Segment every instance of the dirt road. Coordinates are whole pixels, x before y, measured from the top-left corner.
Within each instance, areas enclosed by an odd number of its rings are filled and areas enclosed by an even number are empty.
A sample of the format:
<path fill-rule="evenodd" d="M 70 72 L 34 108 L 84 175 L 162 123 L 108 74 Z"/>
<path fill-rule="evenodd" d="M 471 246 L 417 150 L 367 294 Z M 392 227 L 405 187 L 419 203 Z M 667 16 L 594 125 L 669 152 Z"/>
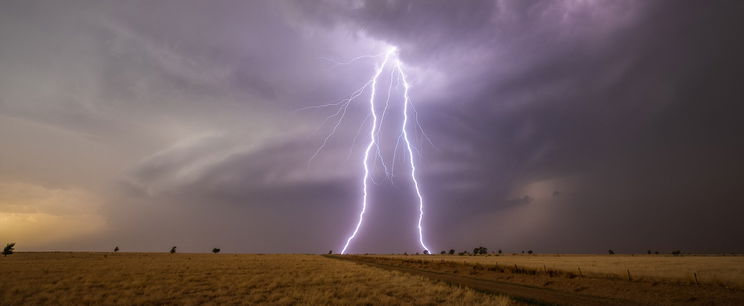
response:
<path fill-rule="evenodd" d="M 327 257 L 343 260 L 347 260 L 388 270 L 394 270 L 421 276 L 455 285 L 464 286 L 481 291 L 506 295 L 518 301 L 530 304 L 547 305 L 673 305 L 681 304 L 696 305 L 704 304 L 723 305 L 744 305 L 744 294 L 741 290 L 714 286 L 698 286 L 669 282 L 654 282 L 630 281 L 614 278 L 582 277 L 557 271 L 539 271 L 513 267 L 472 265 L 452 262 L 434 262 L 417 259 L 413 256 L 409 259 L 399 259 L 368 256 L 331 255 Z"/>

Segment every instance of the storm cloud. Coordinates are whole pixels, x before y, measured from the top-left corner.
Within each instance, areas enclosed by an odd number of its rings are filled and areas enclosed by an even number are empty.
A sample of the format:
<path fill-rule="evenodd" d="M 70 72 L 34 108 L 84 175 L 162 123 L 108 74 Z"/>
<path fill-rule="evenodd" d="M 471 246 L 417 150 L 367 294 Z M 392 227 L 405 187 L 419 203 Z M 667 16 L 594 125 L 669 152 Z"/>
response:
<path fill-rule="evenodd" d="M 338 130 L 318 156 L 310 161 L 331 125 L 324 121 L 334 110 L 302 108 L 330 103 L 364 85 L 374 69 L 374 61 L 362 60 L 350 65 L 333 64 L 361 55 L 377 54 L 391 45 L 397 46 L 413 83 L 411 94 L 423 132 L 416 133 L 418 171 L 426 202 L 425 237 L 432 249 L 468 249 L 478 245 L 507 250 L 532 249 L 539 252 L 643 251 L 681 249 L 704 252 L 743 251 L 742 194 L 744 178 L 741 76 L 743 68 L 744 5 L 737 1 L 490 1 L 158 1 L 100 2 L 6 1 L 0 7 L 0 241 L 17 241 L 19 250 L 71 249 L 94 250 L 120 245 L 124 250 L 164 251 L 173 244 L 185 251 L 207 251 L 216 246 L 230 252 L 337 252 L 355 223 L 359 208 L 362 141 L 354 139 L 369 112 L 362 102 L 354 102 Z M 372 186 L 370 211 L 363 229 L 351 248 L 353 252 L 413 252 L 418 251 L 414 221 L 416 210 L 410 182 L 402 175 Z M 51 227 L 60 235 L 41 240 Z"/>

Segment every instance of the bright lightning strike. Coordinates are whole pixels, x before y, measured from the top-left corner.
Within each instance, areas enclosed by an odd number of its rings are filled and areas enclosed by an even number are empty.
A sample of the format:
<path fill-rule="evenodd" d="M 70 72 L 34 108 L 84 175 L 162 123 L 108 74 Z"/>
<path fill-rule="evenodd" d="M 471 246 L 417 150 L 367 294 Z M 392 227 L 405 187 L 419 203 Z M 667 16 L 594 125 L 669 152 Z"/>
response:
<path fill-rule="evenodd" d="M 376 71 L 371 81 L 370 110 L 372 117 L 372 126 L 370 130 L 370 140 L 364 153 L 363 164 L 364 169 L 363 188 L 362 208 L 359 216 L 359 220 L 352 234 L 348 238 L 341 252 L 341 255 L 345 253 L 351 241 L 355 238 L 362 223 L 364 215 L 366 211 L 368 194 L 369 166 L 368 159 L 369 161 L 369 153 L 373 146 L 376 146 L 377 114 L 376 116 L 375 106 L 376 84 L 379 77 L 387 63 L 390 57 L 396 50 L 392 47 L 385 55 L 383 61 L 376 69 Z"/>
<path fill-rule="evenodd" d="M 427 253 L 431 253 L 423 241 L 423 230 L 422 226 L 424 201 L 420 191 L 418 180 L 416 178 L 416 169 L 413 157 L 413 154 L 407 131 L 408 115 L 408 107 L 410 103 L 410 99 L 408 94 L 410 87 L 407 81 L 406 76 L 402 67 L 400 60 L 396 58 L 396 68 L 399 73 L 404 87 L 404 105 L 403 114 L 404 116 L 402 128 L 402 134 L 405 141 L 408 153 L 411 170 L 411 176 L 419 202 L 419 217 L 418 221 L 419 241 L 421 245 Z"/>
<path fill-rule="evenodd" d="M 329 134 L 324 137 L 322 143 L 316 150 L 308 162 L 310 162 L 322 151 L 330 138 L 334 135 L 345 116 L 351 103 L 365 91 L 369 89 L 370 93 L 369 104 L 370 113 L 360 127 L 359 132 L 371 116 L 371 126 L 369 132 L 369 140 L 364 151 L 362 162 L 364 173 L 362 180 L 362 190 L 361 209 L 358 220 L 351 235 L 347 238 L 340 254 L 345 254 L 351 242 L 356 237 L 363 222 L 368 203 L 368 185 L 370 181 L 375 182 L 370 172 L 370 167 L 379 160 L 384 168 L 386 177 L 392 178 L 395 166 L 395 156 L 402 139 L 406 149 L 410 170 L 410 175 L 418 201 L 418 208 L 419 212 L 417 225 L 419 242 L 426 253 L 430 253 L 429 249 L 424 242 L 422 221 L 423 223 L 424 202 L 419 183 L 416 177 L 416 168 L 413 152 L 415 148 L 411 143 L 408 132 L 409 118 L 409 105 L 414 113 L 415 123 L 419 130 L 423 132 L 419 123 L 409 95 L 410 86 L 403 65 L 398 57 L 397 48 L 391 47 L 384 54 L 360 56 L 344 62 L 329 60 L 337 65 L 346 65 L 360 59 L 373 58 L 382 58 L 376 67 L 372 76 L 365 84 L 350 95 L 336 102 L 322 105 L 307 107 L 299 110 L 304 110 L 331 107 L 336 107 L 337 111 L 325 119 L 321 127 L 329 120 L 335 119 L 336 123 L 332 126 Z M 379 142 L 382 123 L 388 110 L 394 75 L 403 86 L 403 98 L 402 123 L 401 130 L 396 142 L 391 169 L 388 169 L 387 165 L 383 158 Z M 394 62 L 390 72 L 390 81 L 383 111 L 379 119 L 376 110 L 377 84 L 380 76 L 390 62 Z M 375 148 L 375 155 L 374 160 L 370 161 L 370 151 Z"/>

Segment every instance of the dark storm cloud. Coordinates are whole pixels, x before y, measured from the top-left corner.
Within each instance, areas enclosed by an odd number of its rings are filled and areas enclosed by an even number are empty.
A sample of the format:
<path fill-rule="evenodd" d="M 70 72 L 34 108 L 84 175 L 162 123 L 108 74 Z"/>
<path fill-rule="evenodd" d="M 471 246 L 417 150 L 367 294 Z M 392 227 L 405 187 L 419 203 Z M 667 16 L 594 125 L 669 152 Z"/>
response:
<path fill-rule="evenodd" d="M 658 245 L 668 248 L 684 243 L 690 249 L 711 250 L 738 249 L 732 216 L 740 214 L 741 197 L 734 192 L 740 188 L 742 162 L 736 156 L 741 153 L 736 114 L 741 112 L 735 74 L 741 71 L 741 40 L 733 29 L 741 28 L 741 4 L 722 1 L 712 3 L 638 2 L 605 3 L 572 1 L 475 2 L 452 8 L 445 3 L 367 1 L 351 10 L 343 22 L 352 23 L 377 36 L 411 48 L 404 51 L 407 61 L 453 69 L 449 92 L 437 104 L 422 109 L 431 136 L 441 149 L 426 160 L 429 167 L 466 160 L 460 166 L 440 174 L 427 172 L 433 219 L 439 228 L 471 226 L 452 235 L 444 230 L 438 232 L 448 244 L 499 243 L 517 247 L 540 245 L 553 250 L 597 250 L 601 244 L 613 244 L 631 251 L 644 245 Z M 518 226 L 492 214 L 511 207 L 520 189 L 538 182 L 550 182 L 539 192 L 551 194 L 555 188 L 568 188 L 566 197 L 524 202 L 533 205 L 561 205 L 559 209 L 545 208 L 551 215 L 548 220 L 533 218 L 531 211 L 518 216 L 518 222 L 533 224 L 533 229 L 515 230 Z M 480 56 L 487 68 L 459 71 L 458 64 L 466 63 L 462 56 Z M 458 23 L 460 16 L 475 8 L 479 11 L 469 22 Z M 711 223 L 698 228 L 703 219 Z M 457 54 L 447 58 L 446 51 Z M 478 217 L 491 214 L 491 219 Z"/>
<path fill-rule="evenodd" d="M 4 118 L 0 138 L 3 147 L 0 182 L 20 182 L 65 190 L 78 187 L 101 198 L 95 213 L 107 221 L 99 233 L 55 243 L 39 243 L 39 247 L 95 248 L 116 240 L 146 251 L 174 243 L 199 251 L 215 240 L 227 251 L 298 252 L 336 250 L 358 214 L 360 142 L 348 149 L 366 110 L 355 104 L 338 133 L 313 163 L 308 163 L 329 125 L 319 128 L 328 110 L 295 111 L 300 107 L 328 103 L 363 84 L 373 67 L 367 61 L 355 66 L 330 67 L 320 57 L 343 58 L 379 52 L 381 42 L 398 46 L 414 82 L 412 94 L 420 120 L 433 145 L 417 134 L 416 143 L 422 150 L 419 173 L 427 203 L 425 224 L 427 241 L 435 248 L 470 248 L 477 244 L 493 248 L 573 251 L 669 249 L 740 250 L 743 229 L 735 217 L 741 215 L 742 154 L 740 94 L 742 5 L 734 1 L 496 1 L 309 1 L 81 3 L 7 2 L 0 11 L 0 118 Z M 374 185 L 368 225 L 353 250 L 375 252 L 417 251 L 409 221 L 414 215 L 409 183 L 400 172 L 395 185 Z"/>

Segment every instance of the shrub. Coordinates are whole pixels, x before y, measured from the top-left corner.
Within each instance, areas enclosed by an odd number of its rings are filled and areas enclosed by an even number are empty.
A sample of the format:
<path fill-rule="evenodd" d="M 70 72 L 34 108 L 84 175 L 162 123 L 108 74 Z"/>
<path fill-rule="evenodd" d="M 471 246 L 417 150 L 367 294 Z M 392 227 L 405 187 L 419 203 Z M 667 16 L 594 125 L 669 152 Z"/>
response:
<path fill-rule="evenodd" d="M 447 253 L 447 251 L 442 250 L 440 253 L 442 255 L 448 254 Z"/>
<path fill-rule="evenodd" d="M 609 255 L 614 255 L 615 253 L 613 250 L 609 249 L 608 252 Z"/>
<path fill-rule="evenodd" d="M 429 255 L 429 251 L 427 250 L 423 250 L 423 254 L 425 255 Z"/>
<path fill-rule="evenodd" d="M 498 254 L 502 254 L 502 250 L 500 248 L 498 251 Z"/>
<path fill-rule="evenodd" d="M 534 253 L 532 250 L 528 250 L 528 252 L 527 253 L 531 255 Z"/>
<path fill-rule="evenodd" d="M 333 254 L 333 252 L 334 251 L 330 250 L 328 252 L 329 256 L 331 254 Z"/>
<path fill-rule="evenodd" d="M 456 253 L 454 249 L 450 249 L 449 251 L 449 255 L 454 255 Z"/>
<path fill-rule="evenodd" d="M 14 252 L 15 243 L 7 243 L 6 246 L 5 246 L 2 254 L 5 256 L 10 255 L 12 255 Z"/>
<path fill-rule="evenodd" d="M 473 249 L 473 254 L 476 255 L 482 254 L 484 255 L 488 253 L 487 248 L 480 246 L 478 247 Z"/>
<path fill-rule="evenodd" d="M 216 254 L 220 252 L 222 250 L 219 248 L 213 248 L 212 251 L 215 255 Z"/>
<path fill-rule="evenodd" d="M 116 246 L 113 251 L 115 253 L 119 251 L 120 250 L 118 246 Z"/>
<path fill-rule="evenodd" d="M 170 254 L 172 254 L 176 253 L 176 248 L 178 247 L 174 246 L 170 249 Z"/>
<path fill-rule="evenodd" d="M 680 250 L 676 250 L 671 253 L 676 256 L 677 256 L 681 254 L 681 251 Z"/>

